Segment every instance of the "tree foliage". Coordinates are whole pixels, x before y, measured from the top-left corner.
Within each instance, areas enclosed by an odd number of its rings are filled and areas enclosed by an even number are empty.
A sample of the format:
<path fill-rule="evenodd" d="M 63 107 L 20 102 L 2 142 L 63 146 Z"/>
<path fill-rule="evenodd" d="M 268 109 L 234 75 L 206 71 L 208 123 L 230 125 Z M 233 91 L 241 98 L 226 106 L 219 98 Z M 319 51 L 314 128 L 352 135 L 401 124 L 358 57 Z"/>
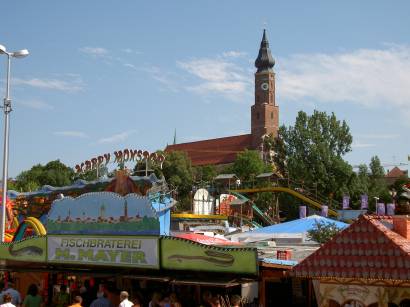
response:
<path fill-rule="evenodd" d="M 29 170 L 21 172 L 17 177 L 15 183 L 15 188 L 21 191 L 33 191 L 44 185 L 49 185 L 57 187 L 64 186 L 72 184 L 74 176 L 74 172 L 73 169 L 60 162 L 59 160 L 49 162 L 44 166 L 40 164 L 35 165 Z"/>
<path fill-rule="evenodd" d="M 217 174 L 216 168 L 212 165 L 207 165 L 203 166 L 198 166 L 193 168 L 193 170 L 195 181 L 200 182 L 211 182 Z"/>
<path fill-rule="evenodd" d="M 350 189 L 348 186 L 351 181 L 353 174 L 352 168 L 347 162 L 343 160 L 342 156 L 351 150 L 352 138 L 349 128 L 345 121 L 337 120 L 335 114 L 328 115 L 324 112 L 315 111 L 310 117 L 305 112 L 300 111 L 296 119 L 295 125 L 287 128 L 283 125 L 279 130 L 279 136 L 280 140 L 276 145 L 275 151 L 285 153 L 281 154 L 286 157 L 286 169 L 290 178 L 296 181 L 301 182 L 311 187 L 316 186 L 319 193 L 327 197 L 339 198 Z"/>
<path fill-rule="evenodd" d="M 410 215 L 410 200 L 409 196 L 410 178 L 406 177 L 401 177 L 396 180 L 390 187 L 394 194 L 394 199 L 396 204 L 396 208 L 395 213 L 397 214 L 406 215 Z"/>
<path fill-rule="evenodd" d="M 169 184 L 179 187 L 179 192 L 185 193 L 191 191 L 193 180 L 193 171 L 190 160 L 185 152 L 177 151 L 173 151 L 168 153 L 164 162 L 162 170 L 165 178 Z"/>
<path fill-rule="evenodd" d="M 322 221 L 316 223 L 313 229 L 309 230 L 307 234 L 308 234 L 308 238 L 321 244 L 325 243 L 331 239 L 341 231 L 336 225 L 335 223 L 330 223 Z"/>
<path fill-rule="evenodd" d="M 240 178 L 244 181 L 250 181 L 254 179 L 256 175 L 264 172 L 267 168 L 260 156 L 259 151 L 249 150 L 245 150 L 245 151 L 238 153 L 237 157 L 232 167 L 232 171 Z"/>
<path fill-rule="evenodd" d="M 277 173 L 286 178 L 287 173 L 286 164 L 286 151 L 284 142 L 281 137 L 275 137 L 272 133 L 263 138 L 264 159 L 268 164 L 272 165 L 272 170 Z"/>
<path fill-rule="evenodd" d="M 369 199 L 373 199 L 377 196 L 381 202 L 387 203 L 391 201 L 391 196 L 390 196 L 388 187 L 384 177 L 385 177 L 385 172 L 382 166 L 378 157 L 372 157 L 369 165 L 368 180 L 368 191 Z M 375 210 L 375 202 L 370 202 L 370 208 Z"/>
<path fill-rule="evenodd" d="M 349 184 L 349 189 L 348 194 L 350 195 L 352 203 L 352 208 L 356 209 L 360 209 L 360 199 L 362 194 L 367 194 L 369 203 L 368 204 L 371 211 L 375 211 L 375 198 L 376 196 L 380 202 L 389 203 L 392 198 L 389 192 L 389 189 L 385 179 L 385 173 L 378 156 L 372 157 L 369 165 L 363 164 L 359 165 L 357 172 L 352 175 Z"/>

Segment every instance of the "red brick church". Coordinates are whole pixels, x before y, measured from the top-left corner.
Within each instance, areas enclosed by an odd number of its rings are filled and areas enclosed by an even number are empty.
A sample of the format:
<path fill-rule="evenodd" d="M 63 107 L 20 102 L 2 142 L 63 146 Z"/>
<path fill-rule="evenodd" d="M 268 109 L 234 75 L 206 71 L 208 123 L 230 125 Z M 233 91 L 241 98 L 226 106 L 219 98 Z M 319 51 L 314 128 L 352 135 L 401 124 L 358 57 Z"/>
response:
<path fill-rule="evenodd" d="M 192 166 L 226 164 L 234 162 L 237 154 L 247 149 L 260 149 L 262 142 L 263 136 L 272 134 L 277 137 L 279 118 L 279 108 L 276 104 L 275 99 L 275 75 L 273 68 L 275 62 L 270 51 L 269 44 L 265 30 L 264 30 L 258 56 L 254 63 L 257 70 L 255 74 L 255 101 L 251 108 L 251 133 L 249 134 L 226 137 L 179 144 L 168 145 L 165 150 L 168 151 L 183 151 L 187 153 L 192 162 Z"/>

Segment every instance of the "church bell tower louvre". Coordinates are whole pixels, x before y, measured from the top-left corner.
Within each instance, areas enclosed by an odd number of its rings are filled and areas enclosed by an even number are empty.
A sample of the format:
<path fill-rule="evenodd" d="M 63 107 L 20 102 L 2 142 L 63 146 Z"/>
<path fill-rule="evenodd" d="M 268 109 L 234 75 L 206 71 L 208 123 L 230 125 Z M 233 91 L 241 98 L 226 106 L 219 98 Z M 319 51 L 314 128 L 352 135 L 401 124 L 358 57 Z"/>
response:
<path fill-rule="evenodd" d="M 269 44 L 267 37 L 266 30 L 264 30 L 258 56 L 255 61 L 255 66 L 257 70 L 255 74 L 255 100 L 254 104 L 251 108 L 251 125 L 252 147 L 256 149 L 260 149 L 262 142 L 263 135 L 273 134 L 276 138 L 278 132 L 279 118 L 279 108 L 276 104 L 275 99 L 275 75 L 273 68 L 275 62 L 270 51 Z"/>

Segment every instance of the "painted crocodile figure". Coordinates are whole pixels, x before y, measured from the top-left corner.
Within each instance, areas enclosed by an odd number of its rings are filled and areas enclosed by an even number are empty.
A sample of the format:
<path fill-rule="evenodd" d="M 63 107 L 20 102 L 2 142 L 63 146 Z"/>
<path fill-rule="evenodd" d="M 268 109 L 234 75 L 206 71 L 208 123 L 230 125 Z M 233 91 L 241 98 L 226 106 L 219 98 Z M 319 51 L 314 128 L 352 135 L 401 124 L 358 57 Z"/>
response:
<path fill-rule="evenodd" d="M 11 256 L 17 257 L 26 256 L 39 256 L 43 255 L 43 249 L 39 247 L 35 246 L 26 246 L 19 249 L 14 249 L 15 244 L 11 244 L 8 249 Z"/>
<path fill-rule="evenodd" d="M 206 256 L 193 256 L 176 254 L 168 257 L 168 260 L 172 260 L 180 262 L 185 261 L 193 261 L 198 260 L 208 262 L 214 264 L 218 266 L 224 266 L 222 267 L 232 266 L 233 262 L 234 262 L 234 258 L 232 255 L 224 253 L 213 251 L 209 250 L 205 251 Z"/>

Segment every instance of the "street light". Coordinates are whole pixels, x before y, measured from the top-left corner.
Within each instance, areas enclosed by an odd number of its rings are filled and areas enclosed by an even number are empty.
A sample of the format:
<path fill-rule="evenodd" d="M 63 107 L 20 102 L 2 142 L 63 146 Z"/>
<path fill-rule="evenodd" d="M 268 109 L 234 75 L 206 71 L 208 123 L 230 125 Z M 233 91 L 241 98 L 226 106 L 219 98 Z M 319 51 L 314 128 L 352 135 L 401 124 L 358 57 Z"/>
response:
<path fill-rule="evenodd" d="M 10 66 L 12 57 L 17 58 L 22 58 L 28 55 L 29 53 L 27 49 L 23 49 L 18 51 L 12 52 L 8 52 L 5 46 L 0 45 L 0 55 L 3 54 L 7 55 L 7 68 L 6 89 L 3 108 L 5 116 L 4 128 L 4 141 L 3 164 L 2 191 L 2 207 L 1 224 L 0 228 L 1 232 L 1 242 L 4 242 L 5 236 L 6 212 L 7 187 L 8 167 L 8 154 L 9 150 L 8 146 L 9 138 L 9 114 L 12 110 L 11 106 L 10 91 Z"/>
<path fill-rule="evenodd" d="M 378 203 L 378 201 L 380 198 L 376 196 L 374 197 L 375 201 L 376 215 L 378 212 L 378 207 L 377 209 Z"/>

